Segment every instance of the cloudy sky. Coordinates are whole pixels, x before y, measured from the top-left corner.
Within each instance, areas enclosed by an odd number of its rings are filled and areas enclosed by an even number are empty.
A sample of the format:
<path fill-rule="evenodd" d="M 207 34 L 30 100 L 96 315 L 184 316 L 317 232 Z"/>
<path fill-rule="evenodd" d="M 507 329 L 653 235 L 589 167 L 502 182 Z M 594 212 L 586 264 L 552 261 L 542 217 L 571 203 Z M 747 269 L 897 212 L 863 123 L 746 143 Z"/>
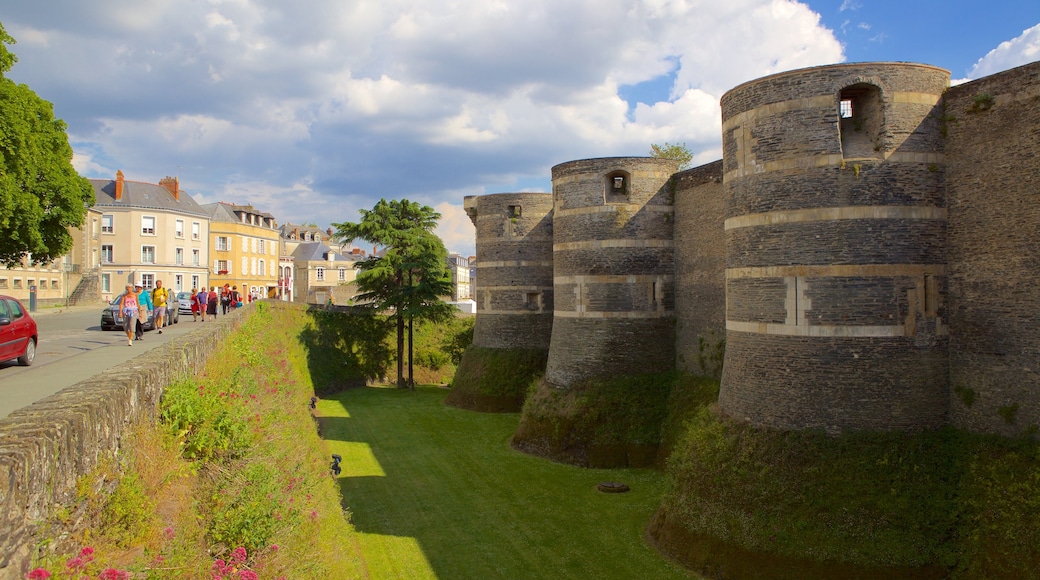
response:
<path fill-rule="evenodd" d="M 473 229 L 461 208 L 464 195 L 549 190 L 552 165 L 582 158 L 648 155 L 650 143 L 685 143 L 702 163 L 721 158 L 719 97 L 735 85 L 767 74 L 814 65 L 860 61 L 913 61 L 944 67 L 958 80 L 975 78 L 1040 59 L 1040 2 L 933 0 L 292 0 L 3 0 L 0 22 L 18 43 L 10 48 L 20 60 L 9 75 L 54 104 L 56 115 L 67 121 L 77 169 L 83 176 L 113 178 L 119 168 L 131 180 L 155 183 L 166 175 L 178 175 L 183 188 L 199 202 L 251 203 L 285 222 L 318 224 L 357 220 L 359 208 L 370 208 L 380 198 L 406 198 L 433 206 L 445 216 L 438 231 L 450 250 L 473 254 Z"/>

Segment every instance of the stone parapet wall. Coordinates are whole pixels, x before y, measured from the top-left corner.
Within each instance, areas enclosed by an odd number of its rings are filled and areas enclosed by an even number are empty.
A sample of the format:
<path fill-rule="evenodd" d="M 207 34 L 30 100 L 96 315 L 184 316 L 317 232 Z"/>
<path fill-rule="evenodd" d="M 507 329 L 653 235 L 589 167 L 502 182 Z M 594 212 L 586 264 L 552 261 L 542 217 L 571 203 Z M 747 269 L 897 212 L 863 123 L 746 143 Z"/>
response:
<path fill-rule="evenodd" d="M 0 578 L 25 578 L 33 551 L 40 540 L 35 523 L 47 520 L 57 507 L 75 504 L 77 479 L 91 471 L 102 458 L 119 453 L 124 438 L 135 423 L 154 421 L 164 388 L 173 381 L 194 375 L 225 340 L 253 310 L 254 305 L 248 305 L 206 325 L 94 377 L 76 384 L 0 419 Z"/>
<path fill-rule="evenodd" d="M 951 342 L 951 423 L 973 431 L 1014 435 L 1040 424 L 1040 215 L 1040 64 L 1036 62 L 951 88 L 945 96 L 944 118 L 947 134 L 945 173 L 949 198 L 949 318 Z"/>

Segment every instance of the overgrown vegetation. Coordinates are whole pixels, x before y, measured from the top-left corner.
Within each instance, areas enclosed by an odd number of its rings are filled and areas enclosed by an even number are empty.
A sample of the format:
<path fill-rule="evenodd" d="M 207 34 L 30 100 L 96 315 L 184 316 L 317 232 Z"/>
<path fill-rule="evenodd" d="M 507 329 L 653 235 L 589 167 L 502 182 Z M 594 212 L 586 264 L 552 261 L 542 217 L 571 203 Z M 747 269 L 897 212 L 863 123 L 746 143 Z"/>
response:
<path fill-rule="evenodd" d="M 662 510 L 693 535 L 717 540 L 762 557 L 761 565 L 778 566 L 779 560 L 934 571 L 930 575 L 962 577 L 1035 577 L 1040 567 L 1040 455 L 1036 442 L 977 436 L 952 429 L 915 433 L 852 433 L 832 438 L 820 432 L 781 432 L 755 428 L 719 418 L 705 406 L 690 419 L 667 464 L 674 486 Z M 683 545 L 665 547 L 687 561 L 710 562 L 716 571 L 728 568 L 720 555 L 685 553 L 693 543 Z M 802 577 L 833 577 L 835 570 L 824 566 L 816 576 L 807 573 L 802 563 Z M 706 541 L 700 549 L 715 549 Z"/>
<path fill-rule="evenodd" d="M 312 361 L 299 337 L 312 327 L 311 317 L 299 309 L 267 307 L 263 302 L 213 356 L 202 375 L 168 386 L 161 407 L 160 423 L 138 427 L 120 462 L 105 462 L 79 484 L 81 502 L 77 514 L 58 515 L 67 519 L 80 515 L 89 525 L 59 549 L 43 546 L 37 562 L 40 578 L 48 570 L 54 578 L 79 578 L 85 570 L 93 577 L 108 570 L 111 578 L 187 579 L 208 578 L 323 578 L 364 576 L 364 566 L 353 538 L 355 534 L 341 505 L 338 489 L 328 476 L 329 455 L 315 428 L 307 406 L 314 392 L 310 371 Z M 320 366 L 336 366 L 340 358 L 331 358 Z M 82 550 L 89 550 L 91 561 L 83 564 Z"/>
<path fill-rule="evenodd" d="M 520 412 L 530 386 L 543 374 L 547 358 L 547 351 L 538 349 L 493 349 L 470 346 L 463 354 L 452 383 L 452 390 L 446 399 L 446 404 L 467 409 L 488 412 Z"/>

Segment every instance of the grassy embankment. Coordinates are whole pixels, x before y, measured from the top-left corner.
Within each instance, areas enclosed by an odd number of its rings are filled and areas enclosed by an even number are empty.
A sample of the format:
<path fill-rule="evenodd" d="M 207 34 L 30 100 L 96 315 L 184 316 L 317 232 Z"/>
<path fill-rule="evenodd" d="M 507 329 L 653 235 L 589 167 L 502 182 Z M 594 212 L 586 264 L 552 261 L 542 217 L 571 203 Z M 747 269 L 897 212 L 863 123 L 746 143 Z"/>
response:
<path fill-rule="evenodd" d="M 664 492 L 665 479 L 656 471 L 588 471 L 527 456 L 511 450 L 506 441 L 516 426 L 517 415 L 485 415 L 444 407 L 445 388 L 421 387 L 413 393 L 390 388 L 353 388 L 318 403 L 327 442 L 319 439 L 307 405 L 313 393 L 359 372 L 381 375 L 392 359 L 376 364 L 365 357 L 382 347 L 357 340 L 341 317 L 281 308 L 259 308 L 198 377 L 170 386 L 164 399 L 162 424 L 138 430 L 126 453 L 81 481 L 81 511 L 58 514 L 58 518 L 83 518 L 91 523 L 37 562 L 57 578 L 128 574 L 135 578 L 210 578 L 215 571 L 225 578 L 327 578 L 432 578 L 647 577 L 688 577 L 687 573 L 664 560 L 643 541 L 645 526 Z M 596 482 L 621 479 L 634 489 L 625 495 L 596 492 Z M 342 455 L 344 470 L 336 481 L 327 476 L 331 453 Z M 443 332 L 430 332 L 431 342 L 444 345 Z"/>

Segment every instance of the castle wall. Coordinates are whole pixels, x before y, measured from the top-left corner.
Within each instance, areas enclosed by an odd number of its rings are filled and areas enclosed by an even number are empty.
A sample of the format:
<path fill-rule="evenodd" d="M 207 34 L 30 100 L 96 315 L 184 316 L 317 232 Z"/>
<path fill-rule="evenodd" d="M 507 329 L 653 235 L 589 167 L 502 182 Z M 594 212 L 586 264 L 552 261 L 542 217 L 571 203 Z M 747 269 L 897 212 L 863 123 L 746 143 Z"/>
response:
<path fill-rule="evenodd" d="M 678 167 L 674 160 L 651 158 L 600 158 L 563 163 L 552 168 L 554 200 L 554 236 L 553 249 L 555 308 L 546 379 L 551 384 L 563 388 L 588 377 L 654 372 L 674 367 L 674 258 L 672 190 L 669 179 Z"/>
<path fill-rule="evenodd" d="M 467 198 L 467 210 L 476 227 L 476 263 L 477 273 L 474 293 L 477 309 L 473 344 L 478 347 L 502 349 L 549 349 L 554 307 L 552 247 L 553 241 L 553 196 L 549 193 L 500 193 Z"/>
<path fill-rule="evenodd" d="M 946 234 L 941 127 L 937 104 L 948 82 L 948 72 L 924 65 L 872 63 L 819 67 L 775 75 L 741 85 L 722 97 L 726 223 L 726 353 L 719 402 L 721 411 L 752 423 L 787 429 L 822 428 L 832 432 L 856 429 L 909 429 L 940 426 L 947 419 L 948 334 L 945 322 Z M 851 105 L 851 117 L 841 115 L 842 100 Z"/>
<path fill-rule="evenodd" d="M 725 252 L 724 233 L 725 191 L 722 182 L 723 164 L 721 160 L 678 173 L 673 177 L 675 222 L 674 233 L 675 242 L 676 314 L 676 365 L 679 370 L 696 374 L 715 374 L 722 361 L 713 362 L 710 357 L 723 347 L 721 342 L 725 337 Z"/>
<path fill-rule="evenodd" d="M 951 423 L 971 430 L 1012 435 L 1040 422 L 1040 213 L 1040 75 L 1040 62 L 1036 62 L 952 88 L 946 93 L 944 116 L 947 131 L 946 174 L 949 202 L 949 303 L 951 342 Z"/>

